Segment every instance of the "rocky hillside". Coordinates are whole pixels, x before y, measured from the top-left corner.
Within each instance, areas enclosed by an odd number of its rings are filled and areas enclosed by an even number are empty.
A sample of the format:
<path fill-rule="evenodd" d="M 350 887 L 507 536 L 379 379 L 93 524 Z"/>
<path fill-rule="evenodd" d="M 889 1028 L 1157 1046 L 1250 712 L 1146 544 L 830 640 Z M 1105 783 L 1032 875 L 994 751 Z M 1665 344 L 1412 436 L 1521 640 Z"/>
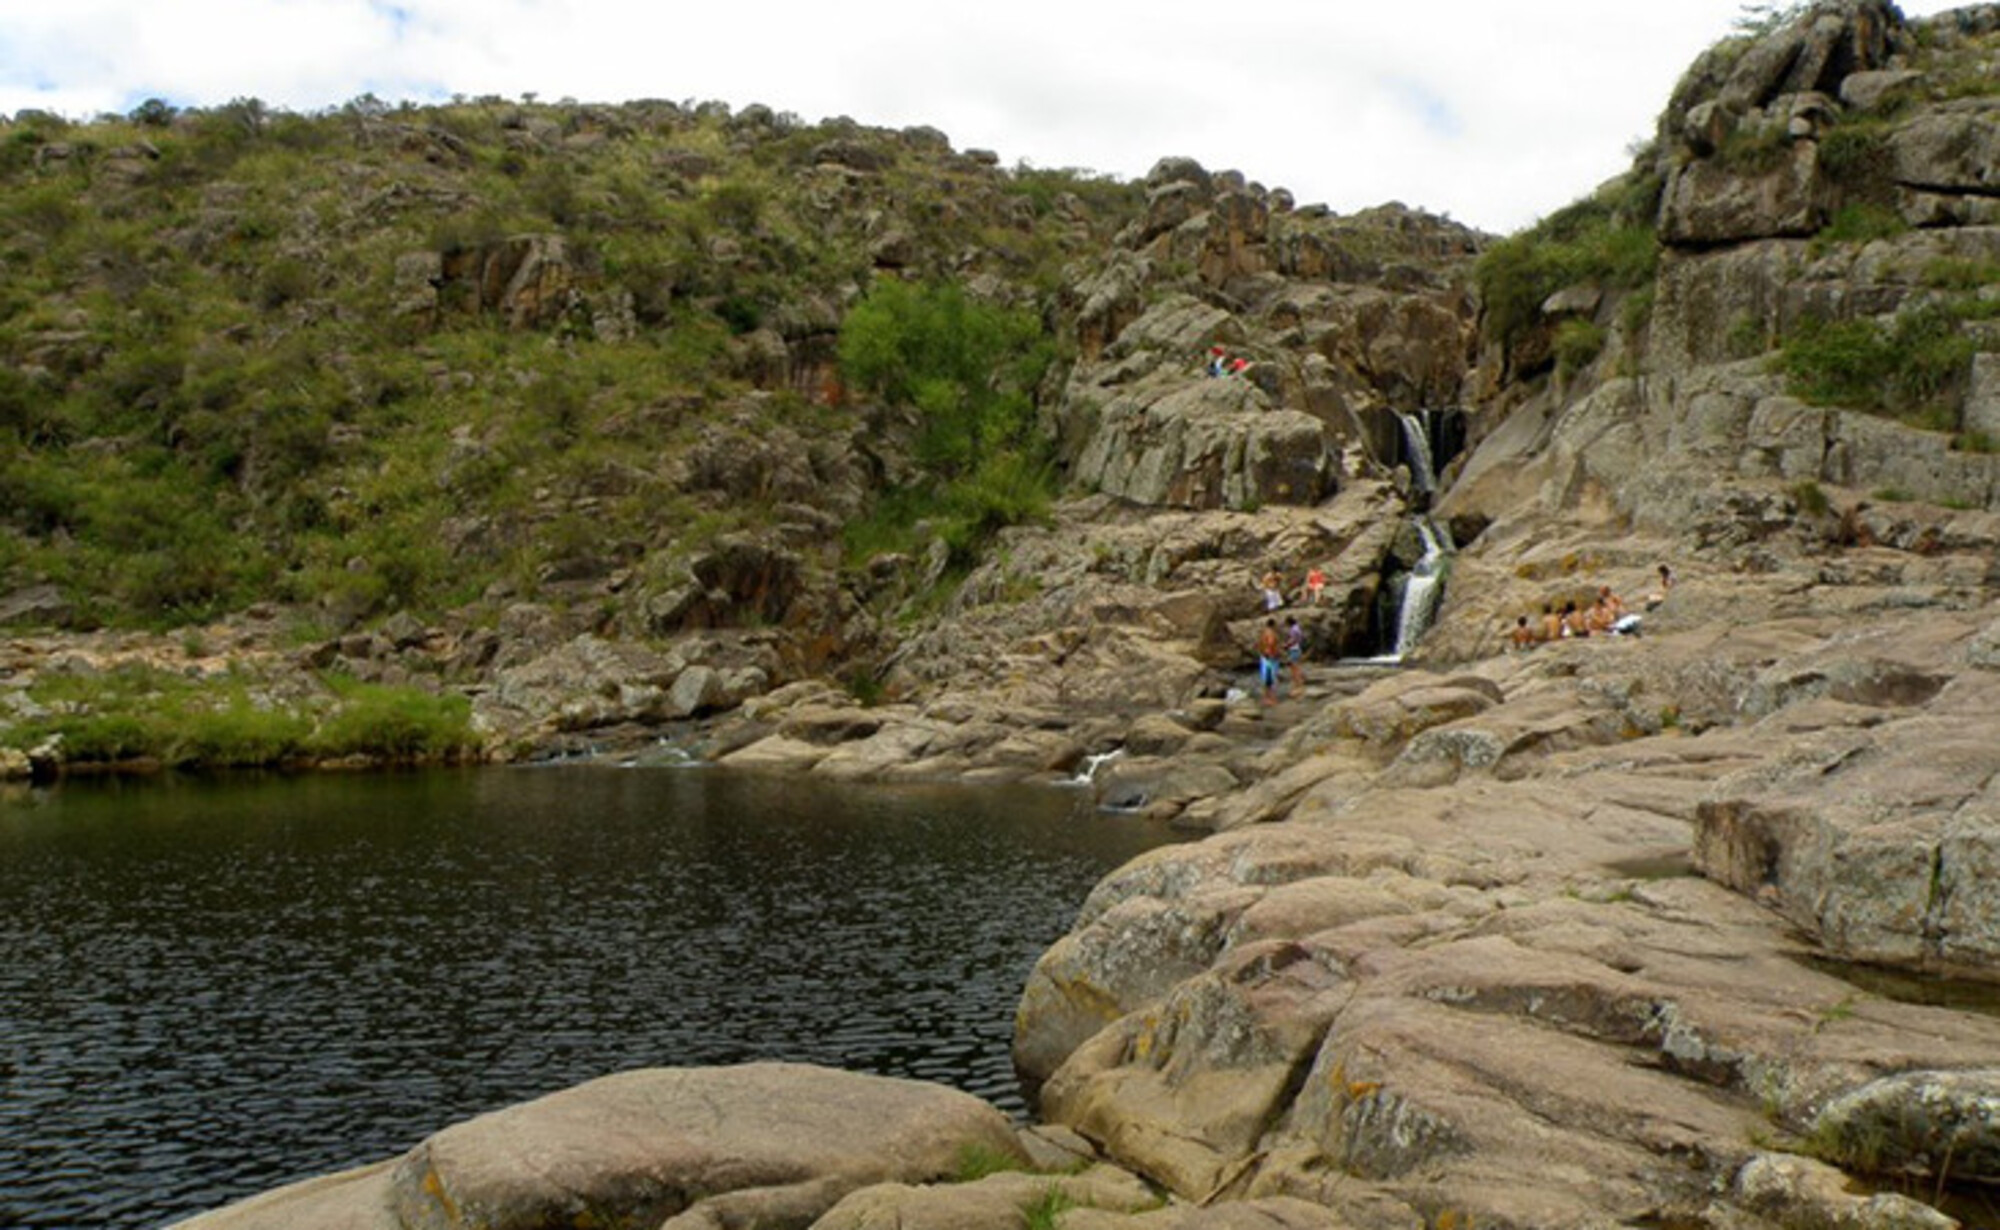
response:
<path fill-rule="evenodd" d="M 315 730 L 337 706 L 328 679 L 472 699 L 472 742 L 501 757 L 652 741 L 690 718 L 767 715 L 796 701 L 934 700 L 945 683 L 1031 728 L 1076 700 L 1125 715 L 1227 689 L 1246 647 L 1257 572 L 1327 562 L 1338 578 L 1312 629 L 1322 651 L 1364 652 L 1384 641 L 1382 581 L 1415 560 L 1415 539 L 1396 533 L 1408 482 L 1398 409 L 1455 405 L 1476 340 L 1470 270 L 1481 236 L 1395 205 L 1344 218 L 1228 173 L 1167 159 L 1143 185 L 999 166 L 929 130 L 889 132 L 713 105 L 538 106 L 489 100 L 393 110 L 365 98 L 326 116 L 273 115 L 249 103 L 188 115 L 153 106 L 89 126 L 18 115 L 3 134 L 12 280 L 1 330 L 7 502 L 0 523 L 0 622 L 15 628 L 5 741 L 46 770 L 130 758 L 254 764 L 313 756 L 314 739 L 110 738 L 76 723 L 81 686 L 50 675 L 115 672 L 128 706 L 214 678 L 212 710 L 285 711 Z M 1124 738 L 1121 727 L 1067 734 L 1017 767 L 1042 774 Z M 1202 359 L 1218 348 L 1238 362 L 1226 378 L 1205 377 Z M 970 752 L 993 741 L 984 723 L 947 745 Z M 756 734 L 738 729 L 700 747 L 711 755 Z M 1143 693 L 1124 692 L 1133 664 L 1147 664 Z"/>

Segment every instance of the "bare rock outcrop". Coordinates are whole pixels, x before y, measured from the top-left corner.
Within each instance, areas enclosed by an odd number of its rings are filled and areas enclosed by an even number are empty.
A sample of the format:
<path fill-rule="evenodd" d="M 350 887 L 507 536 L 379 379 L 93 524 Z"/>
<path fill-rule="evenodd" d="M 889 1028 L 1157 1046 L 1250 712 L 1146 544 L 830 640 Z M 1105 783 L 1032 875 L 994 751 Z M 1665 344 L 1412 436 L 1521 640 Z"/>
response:
<path fill-rule="evenodd" d="M 646 1070 L 611 1076 L 447 1128 L 397 1160 L 289 1187 L 178 1224 L 188 1230 L 318 1227 L 375 1230 L 479 1226 L 502 1230 L 534 1230 L 578 1224 L 672 1226 L 679 1230 L 754 1224 L 803 1230 L 852 1192 L 884 1183 L 925 1183 L 955 1174 L 967 1149 L 1025 1166 L 1027 1160 L 1005 1116 L 982 1101 L 940 1086 L 786 1064 L 754 1064 L 734 1068 Z"/>

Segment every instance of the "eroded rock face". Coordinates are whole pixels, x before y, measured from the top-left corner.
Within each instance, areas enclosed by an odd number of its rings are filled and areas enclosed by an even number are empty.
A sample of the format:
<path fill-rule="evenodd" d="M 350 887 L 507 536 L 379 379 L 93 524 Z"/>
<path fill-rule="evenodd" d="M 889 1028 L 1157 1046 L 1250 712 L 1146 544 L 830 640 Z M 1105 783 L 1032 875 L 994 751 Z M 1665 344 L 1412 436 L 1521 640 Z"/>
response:
<path fill-rule="evenodd" d="M 323 1226 L 389 1230 L 478 1226 L 501 1230 L 535 1230 L 580 1224 L 683 1227 L 808 1226 L 852 1191 L 885 1182 L 924 1183 L 952 1175 L 967 1148 L 1024 1165 L 1028 1161 L 1004 1115 L 978 1099 L 943 1087 L 795 1065 L 756 1064 L 733 1068 L 647 1070 L 612 1076 L 448 1128 L 394 1162 L 298 1185 L 180 1223 L 189 1230 L 251 1230 Z"/>
<path fill-rule="evenodd" d="M 1465 282 L 1480 237 L 1442 220 L 1392 205 L 1344 218 L 1302 210 L 1231 173 L 1213 174 L 1188 159 L 1168 159 L 1150 176 L 1147 215 L 1120 237 L 1120 248 L 1072 289 L 1081 356 L 1053 418 L 1076 484 L 1146 506 L 1185 510 L 1317 504 L 1358 472 L 1383 473 L 1396 463 L 1370 418 L 1387 418 L 1387 410 L 1451 405 L 1460 394 L 1472 345 L 1475 308 Z M 1202 374 L 1213 347 L 1223 352 L 1230 369 L 1218 378 Z M 1293 362 L 1302 343 L 1310 361 Z"/>

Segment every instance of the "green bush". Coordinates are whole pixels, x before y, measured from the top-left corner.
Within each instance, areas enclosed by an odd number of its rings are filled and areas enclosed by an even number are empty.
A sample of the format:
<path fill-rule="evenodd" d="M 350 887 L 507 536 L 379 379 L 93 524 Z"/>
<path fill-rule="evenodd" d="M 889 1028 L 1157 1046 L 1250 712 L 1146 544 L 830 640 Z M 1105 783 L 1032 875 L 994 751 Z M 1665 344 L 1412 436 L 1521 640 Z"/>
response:
<path fill-rule="evenodd" d="M 970 565 L 988 542 L 1004 527 L 1047 520 L 1054 484 L 1051 470 L 1022 455 L 1010 452 L 989 457 L 979 470 L 949 487 L 944 501 L 951 514 L 943 532 L 955 564 Z"/>
<path fill-rule="evenodd" d="M 1651 211 L 1657 208 L 1657 181 L 1645 176 L 1636 189 L 1630 185 L 1602 199 L 1592 198 L 1564 208 L 1531 228 L 1492 245 L 1479 257 L 1473 274 L 1481 296 L 1484 332 L 1489 339 L 1512 348 L 1541 322 L 1540 305 L 1554 292 L 1575 284 L 1593 283 L 1606 289 L 1636 291 L 1651 285 L 1657 271 L 1659 248 Z"/>
<path fill-rule="evenodd" d="M 1824 516 L 1829 512 L 1831 504 L 1823 489 L 1815 482 L 1807 479 L 1791 486 L 1788 491 L 1800 511 L 1814 517 Z"/>
<path fill-rule="evenodd" d="M 1904 311 L 1886 326 L 1873 320 L 1806 321 L 1785 340 L 1779 359 L 1791 392 L 1810 402 L 1884 412 L 1909 420 L 1934 422 L 1948 393 L 1964 380 L 1977 344 L 1962 332 L 1948 310 L 1932 306 Z"/>
<path fill-rule="evenodd" d="M 1902 234 L 1908 231 L 1908 225 L 1895 210 L 1864 203 L 1851 203 L 1840 208 L 1815 237 L 1815 248 L 1821 250 L 1833 243 L 1865 243 Z"/>
<path fill-rule="evenodd" d="M 1882 187 L 1890 174 L 1893 157 L 1890 145 L 1890 125 L 1880 118 L 1840 122 L 1826 132 L 1818 143 L 1818 165 L 1824 174 L 1852 189 L 1872 192 Z"/>
<path fill-rule="evenodd" d="M 1649 326 L 1656 304 L 1656 292 L 1654 286 L 1648 285 L 1632 292 L 1620 303 L 1619 312 L 1621 331 L 1627 339 L 1636 339 Z"/>
<path fill-rule="evenodd" d="M 1954 257 L 1938 257 L 1927 263 L 1923 271 L 1924 284 L 1937 289 L 1964 292 L 1976 292 L 1989 285 L 2000 283 L 2000 261 Z"/>
<path fill-rule="evenodd" d="M 401 761 L 448 758 L 466 753 L 478 745 L 470 723 L 470 702 L 461 696 L 437 696 L 416 689 L 357 684 L 342 686 L 340 707 L 313 734 L 309 746 L 318 754 L 331 757 L 357 755 Z"/>
<path fill-rule="evenodd" d="M 1606 341 L 1605 331 L 1590 319 L 1572 318 L 1563 321 L 1557 328 L 1554 345 L 1558 374 L 1566 378 L 1587 366 L 1601 353 Z"/>
<path fill-rule="evenodd" d="M 239 699 L 221 708 L 193 711 L 181 722 L 166 759 L 177 765 L 211 767 L 251 767 L 279 765 L 304 753 L 312 723 L 303 715 L 263 709 Z"/>
<path fill-rule="evenodd" d="M 838 343 L 841 368 L 850 385 L 897 405 L 916 407 L 924 420 L 917 451 L 931 473 L 946 479 L 977 471 L 991 453 L 1023 447 L 1033 423 L 1032 393 L 1054 356 L 1033 314 L 974 300 L 955 284 L 911 285 L 894 279 L 878 282 L 843 320 Z"/>

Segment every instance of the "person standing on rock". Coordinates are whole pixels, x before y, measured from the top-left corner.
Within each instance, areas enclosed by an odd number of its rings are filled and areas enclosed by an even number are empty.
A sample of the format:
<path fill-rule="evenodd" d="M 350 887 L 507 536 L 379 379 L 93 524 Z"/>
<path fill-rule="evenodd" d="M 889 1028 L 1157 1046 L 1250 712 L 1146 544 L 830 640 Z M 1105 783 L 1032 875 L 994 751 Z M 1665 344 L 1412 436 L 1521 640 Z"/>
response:
<path fill-rule="evenodd" d="M 1279 673 L 1280 639 L 1275 619 L 1268 618 L 1259 635 L 1257 645 L 1263 705 L 1270 706 L 1276 703 L 1276 689 Z"/>
<path fill-rule="evenodd" d="M 1303 664 L 1305 641 L 1305 632 L 1295 616 L 1289 616 L 1287 622 L 1284 645 L 1286 660 L 1289 666 L 1292 683 L 1292 691 L 1294 695 L 1302 693 L 1305 683 Z"/>

